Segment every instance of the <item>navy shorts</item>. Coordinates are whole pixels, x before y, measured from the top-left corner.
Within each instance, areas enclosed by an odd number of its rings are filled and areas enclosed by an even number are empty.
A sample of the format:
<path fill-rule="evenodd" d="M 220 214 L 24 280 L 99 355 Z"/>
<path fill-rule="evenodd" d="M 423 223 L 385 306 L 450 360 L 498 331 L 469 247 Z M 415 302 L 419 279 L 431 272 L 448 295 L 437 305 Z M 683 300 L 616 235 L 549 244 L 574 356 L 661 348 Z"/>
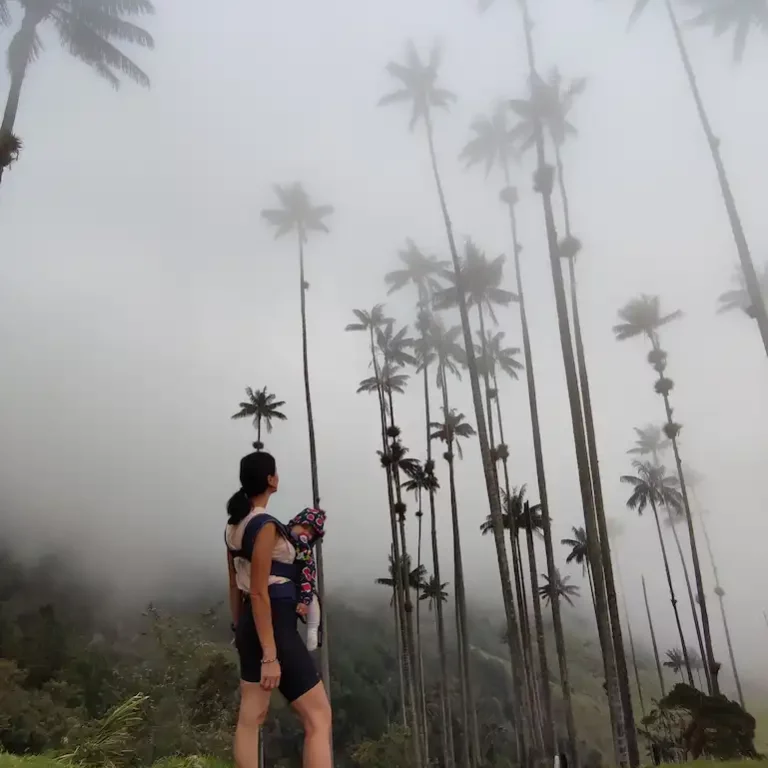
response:
<path fill-rule="evenodd" d="M 287 701 L 291 703 L 316 686 L 321 681 L 315 664 L 298 630 L 298 618 L 295 601 L 286 599 L 272 599 L 271 604 L 272 620 L 278 660 L 281 668 L 281 680 L 278 688 Z M 245 600 L 236 631 L 236 643 L 240 664 L 240 676 L 243 681 L 257 683 L 261 680 L 262 649 L 255 626 L 250 601 Z"/>

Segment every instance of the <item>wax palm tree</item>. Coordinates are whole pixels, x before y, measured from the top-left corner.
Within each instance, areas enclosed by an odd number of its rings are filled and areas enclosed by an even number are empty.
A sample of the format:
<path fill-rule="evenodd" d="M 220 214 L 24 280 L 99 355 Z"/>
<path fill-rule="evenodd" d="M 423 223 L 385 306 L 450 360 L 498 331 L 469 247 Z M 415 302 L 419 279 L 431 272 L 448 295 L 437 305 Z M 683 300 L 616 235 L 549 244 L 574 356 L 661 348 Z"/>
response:
<path fill-rule="evenodd" d="M 727 31 L 733 31 L 734 41 L 734 48 L 733 53 L 735 61 L 742 62 L 750 32 L 760 30 L 764 32 L 768 31 L 768 4 L 763 0 L 689 0 L 690 4 L 697 7 L 696 15 L 691 21 L 691 25 L 712 27 L 717 36 L 723 35 Z"/>
<path fill-rule="evenodd" d="M 541 709 L 544 716 L 543 731 L 546 745 L 555 744 L 555 736 L 552 709 L 551 694 L 549 686 L 549 667 L 546 650 L 544 627 L 541 604 L 541 591 L 539 586 L 534 539 L 534 535 L 543 537 L 544 520 L 540 505 L 532 505 L 521 498 L 518 504 L 517 529 L 525 531 L 533 609 L 537 643 L 539 667 L 539 677 L 537 683 L 538 694 L 541 699 Z"/>
<path fill-rule="evenodd" d="M 304 383 L 308 430 L 313 506 L 318 507 L 320 499 L 314 422 L 312 404 L 309 367 L 306 302 L 306 292 L 308 285 L 305 278 L 305 263 L 304 248 L 311 232 L 329 232 L 324 220 L 333 213 L 333 207 L 329 205 L 315 206 L 300 182 L 284 186 L 276 185 L 274 189 L 280 204 L 280 208 L 263 210 L 261 214 L 264 220 L 275 229 L 276 239 L 293 232 L 297 236 L 299 265 L 300 309 L 302 336 L 302 351 Z M 327 640 L 321 648 L 321 662 L 322 674 L 326 690 L 330 690 L 330 676 L 328 646 Z M 318 586 L 321 598 L 324 592 L 324 573 L 322 551 L 322 544 L 317 544 L 316 551 L 318 578 Z"/>
<path fill-rule="evenodd" d="M 479 117 L 472 126 L 473 137 L 465 147 L 462 156 L 468 168 L 482 163 L 487 171 L 495 164 L 501 172 L 504 184 L 499 197 L 507 210 L 512 236 L 517 291 L 523 342 L 523 346 L 531 424 L 539 495 L 543 512 L 545 545 L 548 572 L 553 575 L 555 567 L 554 551 L 548 512 L 548 498 L 540 430 L 535 377 L 526 308 L 520 258 L 522 251 L 518 236 L 516 210 L 518 192 L 511 184 L 510 161 L 515 155 L 515 138 L 511 131 L 506 105 L 499 104 L 495 109 L 491 117 Z M 568 671 L 566 649 L 559 602 L 554 600 L 551 605 L 561 684 L 570 754 L 573 761 L 577 760 L 577 743 Z M 504 441 L 500 422 L 500 439 L 503 446 Z M 521 616 L 521 626 L 524 620 Z"/>
<path fill-rule="evenodd" d="M 448 598 L 448 593 L 446 589 L 448 582 L 442 583 L 438 582 L 434 575 L 431 575 L 424 585 L 419 599 L 423 601 L 428 601 L 428 608 L 431 612 L 434 606 L 447 602 Z"/>
<path fill-rule="evenodd" d="M 699 516 L 699 521 L 704 538 L 709 557 L 715 584 L 714 592 L 718 599 L 728 652 L 740 704 L 745 710 L 745 703 L 740 679 L 734 653 L 729 624 L 727 618 L 724 599 L 726 593 L 721 584 L 719 572 L 714 555 L 712 544 L 705 519 L 705 514 L 700 501 L 697 497 L 697 488 L 701 483 L 703 479 L 701 475 L 689 466 L 685 466 L 686 481 L 692 490 Z M 679 515 L 672 518 L 673 523 L 680 519 Z"/>
<path fill-rule="evenodd" d="M 573 598 L 578 597 L 580 593 L 579 586 L 569 584 L 570 576 L 562 576 L 557 569 L 554 579 L 550 579 L 548 574 L 541 574 L 545 582 L 539 589 L 539 593 L 545 600 L 548 603 L 553 600 L 557 600 L 564 599 L 569 605 L 574 606 Z"/>
<path fill-rule="evenodd" d="M 388 395 L 395 393 L 400 394 L 404 394 L 407 383 L 410 377 L 407 374 L 399 373 L 399 369 L 384 365 L 378 376 L 367 377 L 360 382 L 358 386 L 357 393 L 383 392 Z"/>
<path fill-rule="evenodd" d="M 389 287 L 389 294 L 396 292 L 409 285 L 414 285 L 418 292 L 418 302 L 420 307 L 427 307 L 433 293 L 441 288 L 440 278 L 445 272 L 449 264 L 433 255 L 426 254 L 418 248 L 412 240 L 408 239 L 405 247 L 397 254 L 405 266 L 385 274 L 385 281 Z"/>
<path fill-rule="evenodd" d="M 0 140 L 7 143 L 13 139 L 13 130 L 17 116 L 22 88 L 29 66 L 44 50 L 38 34 L 40 26 L 48 22 L 56 28 L 63 46 L 72 55 L 85 63 L 117 89 L 121 83 L 120 77 L 124 76 L 145 87 L 150 85 L 149 77 L 136 63 L 119 49 L 116 44 L 129 43 L 151 49 L 155 45 L 150 33 L 128 19 L 154 13 L 154 4 L 149 0 L 122 0 L 118 2 L 88 2 L 84 0 L 19 0 L 23 13 L 21 25 L 9 44 L 7 61 L 10 77 L 10 85 L 0 131 Z M 0 19 L 9 22 L 7 3 L 3 2 L 0 12 Z M 0 163 L 0 181 L 4 166 Z"/>
<path fill-rule="evenodd" d="M 721 294 L 718 298 L 720 305 L 717 311 L 721 313 L 737 310 L 744 312 L 749 318 L 756 319 L 756 310 L 750 298 L 743 273 L 737 268 L 735 272 L 734 280 L 736 287 Z M 760 292 L 764 299 L 768 302 L 768 261 L 762 265 L 759 277 Z"/>
<path fill-rule="evenodd" d="M 422 60 L 412 42 L 406 48 L 406 64 L 391 62 L 386 70 L 398 83 L 398 89 L 381 99 L 380 104 L 407 103 L 411 105 L 411 129 L 423 121 L 431 164 L 451 257 L 454 275 L 459 277 L 461 266 L 438 164 L 434 141 L 433 119 L 434 111 L 448 106 L 455 98 L 452 93 L 437 84 L 441 59 L 440 48 L 434 47 L 427 61 Z M 490 508 L 495 521 L 494 537 L 508 630 L 508 642 L 515 686 L 521 693 L 520 663 L 522 659 L 513 594 L 504 540 L 498 484 L 484 417 L 482 392 L 472 345 L 472 334 L 464 289 L 459 280 L 458 303 L 465 348 L 487 494 Z M 519 696 L 514 698 L 514 710 L 523 732 L 528 731 Z M 477 728 L 473 728 L 474 763 L 480 762 L 480 748 Z"/>
<path fill-rule="evenodd" d="M 666 652 L 667 661 L 662 662 L 664 666 L 672 670 L 673 674 L 680 674 L 682 680 L 684 680 L 683 672 L 688 665 L 686 661 L 687 652 L 682 651 L 677 647 Z"/>
<path fill-rule="evenodd" d="M 434 461 L 430 459 L 423 464 L 416 462 L 406 469 L 408 478 L 402 485 L 403 489 L 414 493 L 417 501 L 417 510 L 415 514 L 418 526 L 417 549 L 417 560 L 418 568 L 427 571 L 422 564 L 422 541 L 423 499 L 424 493 L 433 495 L 439 488 L 439 483 L 434 472 Z M 421 713 L 425 735 L 428 731 L 427 712 L 423 656 L 422 650 L 420 594 L 421 588 L 426 584 L 423 578 L 416 588 L 416 645 L 421 694 Z"/>
<path fill-rule="evenodd" d="M 701 615 L 701 626 L 711 694 L 718 695 L 719 691 L 717 676 L 719 665 L 715 660 L 711 637 L 710 624 L 698 552 L 682 462 L 677 439 L 682 426 L 672 420 L 673 410 L 670 403 L 670 393 L 675 383 L 665 375 L 667 364 L 667 353 L 661 348 L 659 333 L 661 328 L 682 315 L 680 311 L 662 314 L 659 296 L 642 295 L 619 310 L 620 323 L 613 328 L 617 340 L 623 340 L 645 335 L 653 348 L 648 356 L 648 361 L 658 375 L 655 390 L 663 399 L 667 421 L 663 428 L 666 436 L 671 442 L 676 465 L 682 502 L 687 524 L 697 591 L 697 598 Z"/>
<path fill-rule="evenodd" d="M 627 507 L 641 515 L 649 505 L 654 515 L 662 557 L 676 623 L 690 685 L 694 685 L 691 666 L 687 654 L 687 648 L 677 605 L 677 600 L 669 566 L 669 562 L 657 507 L 664 505 L 675 509 L 681 504 L 681 496 L 677 479 L 667 475 L 664 467 L 656 466 L 646 462 L 633 461 L 632 465 L 636 475 L 625 475 L 620 478 L 622 482 L 632 486 L 632 491 L 626 503 Z"/>
<path fill-rule="evenodd" d="M 459 651 L 459 671 L 462 694 L 462 720 L 465 737 L 463 741 L 463 759 L 466 766 L 469 762 L 467 735 L 472 727 L 474 704 L 469 668 L 469 645 L 463 563 L 458 513 L 458 505 L 455 482 L 455 471 L 454 458 L 456 453 L 460 459 L 464 456 L 460 440 L 472 437 L 476 434 L 472 425 L 465 421 L 465 415 L 447 407 L 447 384 L 444 371 L 443 376 L 443 422 L 433 422 L 431 439 L 437 439 L 445 443 L 447 449 L 443 455 L 448 465 L 454 559 L 454 573 L 457 632 L 457 644 Z"/>
<path fill-rule="evenodd" d="M 273 427 L 272 420 L 286 421 L 288 417 L 280 410 L 286 402 L 276 400 L 276 395 L 269 393 L 266 387 L 255 391 L 247 386 L 246 393 L 249 400 L 239 403 L 240 410 L 230 418 L 236 420 L 246 418 L 252 418 L 254 427 L 257 431 L 257 441 L 254 446 L 258 452 L 264 448 L 261 438 L 262 421 L 268 433 L 272 432 Z"/>
<path fill-rule="evenodd" d="M 648 598 L 646 584 L 644 576 L 641 577 L 644 602 L 647 616 L 657 672 L 659 680 L 661 695 L 663 698 L 665 695 L 665 684 L 662 670 L 654 626 Z"/>
<path fill-rule="evenodd" d="M 765 349 L 768 355 L 768 312 L 766 308 L 766 300 L 761 293 L 760 284 L 736 202 L 721 153 L 720 139 L 716 136 L 707 112 L 682 31 L 681 25 L 671 0 L 657 0 L 663 2 L 674 36 L 676 45 L 694 101 L 696 109 L 713 161 L 724 204 L 734 239 L 742 271 Z M 707 0 L 706 5 L 702 5 L 702 10 L 713 12 L 700 14 L 698 20 L 704 23 L 717 22 L 716 31 L 732 26 L 736 29 L 735 53 L 743 52 L 746 42 L 745 31 L 759 16 L 750 16 L 745 9 L 755 3 L 726 0 Z M 649 4 L 650 0 L 636 0 L 630 20 L 631 24 L 640 16 Z M 730 10 L 724 17 L 721 10 L 726 7 Z M 723 27 L 723 18 L 728 19 Z"/>
<path fill-rule="evenodd" d="M 643 428 L 634 428 L 636 435 L 635 446 L 626 452 L 631 455 L 647 456 L 650 455 L 654 464 L 658 465 L 660 463 L 659 456 L 668 449 L 671 443 L 665 437 L 662 429 L 655 425 L 648 425 Z"/>
<path fill-rule="evenodd" d="M 559 243 L 552 199 L 554 176 L 554 170 L 547 162 L 544 125 L 539 119 L 535 123 L 535 159 L 534 188 L 541 195 L 560 337 L 570 407 L 582 502 L 591 551 L 590 560 L 597 566 L 593 570 L 597 603 L 596 613 L 614 733 L 618 752 L 621 759 L 627 754 L 631 768 L 640 764 L 623 644 L 617 642 L 621 632 L 620 622 L 610 620 L 616 606 L 608 606 L 604 569 L 609 567 L 610 557 L 600 550 L 601 538 L 598 528 L 600 522 L 592 484 L 589 452 L 579 384 L 569 324 L 566 296 L 561 263 L 562 250 Z M 530 85 L 539 81 L 533 33 L 534 26 L 527 0 L 517 0 L 522 17 Z M 479 6 L 482 11 L 490 6 L 494 0 L 480 0 Z M 572 759 L 576 762 L 575 743 L 571 739 Z M 547 557 L 554 570 L 553 553 Z M 508 198 L 514 202 L 516 195 L 509 193 Z"/>
<path fill-rule="evenodd" d="M 594 589 L 588 555 L 588 545 L 586 533 L 584 527 L 572 526 L 572 537 L 568 537 L 561 539 L 561 544 L 570 548 L 570 551 L 566 558 L 566 564 L 576 563 L 582 567 L 582 575 L 586 574 L 588 578 L 593 604 L 594 606 L 595 600 Z"/>
<path fill-rule="evenodd" d="M 390 608 L 394 605 L 395 600 L 394 595 L 394 589 L 400 573 L 405 569 L 408 573 L 408 588 L 419 591 L 425 588 L 427 575 L 426 570 L 423 566 L 412 568 L 412 562 L 410 556 L 407 555 L 402 565 L 394 559 L 391 553 L 388 557 L 388 576 L 378 578 L 374 581 L 378 585 L 387 587 L 393 591 L 393 595 L 390 600 Z"/>
<path fill-rule="evenodd" d="M 692 669 L 696 672 L 697 677 L 700 689 L 704 690 L 704 686 L 702 682 L 701 672 L 704 668 L 703 660 L 700 654 L 693 648 L 686 649 L 687 650 Z"/>

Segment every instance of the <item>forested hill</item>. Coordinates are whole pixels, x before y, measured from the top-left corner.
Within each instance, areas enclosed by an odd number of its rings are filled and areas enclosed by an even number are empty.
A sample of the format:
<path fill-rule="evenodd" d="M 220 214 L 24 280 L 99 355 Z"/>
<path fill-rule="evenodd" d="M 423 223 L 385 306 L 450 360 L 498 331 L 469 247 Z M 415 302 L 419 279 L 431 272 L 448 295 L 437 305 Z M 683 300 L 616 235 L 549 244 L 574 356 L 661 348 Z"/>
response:
<path fill-rule="evenodd" d="M 218 588 L 194 595 L 158 596 L 156 603 L 143 611 L 123 610 L 93 586 L 79 584 L 64 564 L 51 557 L 26 568 L 5 553 L 0 553 L 0 748 L 15 753 L 52 751 L 85 737 L 112 707 L 141 692 L 150 698 L 143 708 L 146 719 L 131 746 L 142 766 L 172 754 L 206 754 L 229 757 L 238 679 L 235 655 L 229 641 L 229 620 Z M 374 595 L 369 601 L 336 599 L 329 604 L 335 743 L 339 766 L 377 767 L 382 760 L 398 759 L 399 677 L 392 617 L 384 594 Z M 486 615 L 472 619 L 472 676 L 482 742 L 490 766 L 502 766 L 511 749 L 515 731 L 510 720 L 508 666 L 500 639 L 499 618 Z M 586 762 L 595 765 L 610 746 L 599 661 L 594 644 L 571 636 L 569 652 L 578 727 Z M 290 713 L 278 706 L 267 728 L 267 756 L 269 766 L 298 766 L 299 732 Z M 435 616 L 424 607 L 421 618 L 428 697 L 437 701 L 438 664 L 432 628 Z M 655 695 L 649 668 L 641 672 L 648 700 Z M 553 675 L 557 668 L 552 648 Z M 438 733 L 432 740 L 437 750 Z"/>

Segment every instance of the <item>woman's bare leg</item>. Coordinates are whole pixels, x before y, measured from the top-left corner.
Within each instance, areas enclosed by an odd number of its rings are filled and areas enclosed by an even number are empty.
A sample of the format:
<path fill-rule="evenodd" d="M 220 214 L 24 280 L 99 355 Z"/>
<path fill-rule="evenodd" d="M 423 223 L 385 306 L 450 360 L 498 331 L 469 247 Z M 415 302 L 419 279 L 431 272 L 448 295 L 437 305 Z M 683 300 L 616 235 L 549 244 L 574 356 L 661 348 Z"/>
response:
<path fill-rule="evenodd" d="M 236 768 L 259 768 L 259 745 L 260 727 L 265 721 L 269 706 L 271 691 L 265 691 L 259 683 L 241 681 L 241 699 L 234 741 L 234 755 Z"/>
<path fill-rule="evenodd" d="M 323 684 L 319 683 L 309 691 L 293 702 L 292 706 L 302 722 L 305 734 L 302 764 L 304 768 L 331 768 L 332 763 L 331 742 L 331 708 Z"/>

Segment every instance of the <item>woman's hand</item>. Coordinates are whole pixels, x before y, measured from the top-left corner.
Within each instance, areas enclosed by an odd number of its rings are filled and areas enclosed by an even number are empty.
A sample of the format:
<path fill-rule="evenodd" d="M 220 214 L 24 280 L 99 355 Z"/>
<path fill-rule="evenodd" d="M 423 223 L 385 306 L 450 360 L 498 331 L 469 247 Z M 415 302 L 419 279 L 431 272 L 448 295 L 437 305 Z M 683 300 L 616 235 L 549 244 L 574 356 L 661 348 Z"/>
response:
<path fill-rule="evenodd" d="M 281 677 L 281 669 L 279 661 L 272 656 L 272 659 L 262 663 L 261 668 L 261 686 L 264 690 L 271 691 L 279 686 Z"/>

